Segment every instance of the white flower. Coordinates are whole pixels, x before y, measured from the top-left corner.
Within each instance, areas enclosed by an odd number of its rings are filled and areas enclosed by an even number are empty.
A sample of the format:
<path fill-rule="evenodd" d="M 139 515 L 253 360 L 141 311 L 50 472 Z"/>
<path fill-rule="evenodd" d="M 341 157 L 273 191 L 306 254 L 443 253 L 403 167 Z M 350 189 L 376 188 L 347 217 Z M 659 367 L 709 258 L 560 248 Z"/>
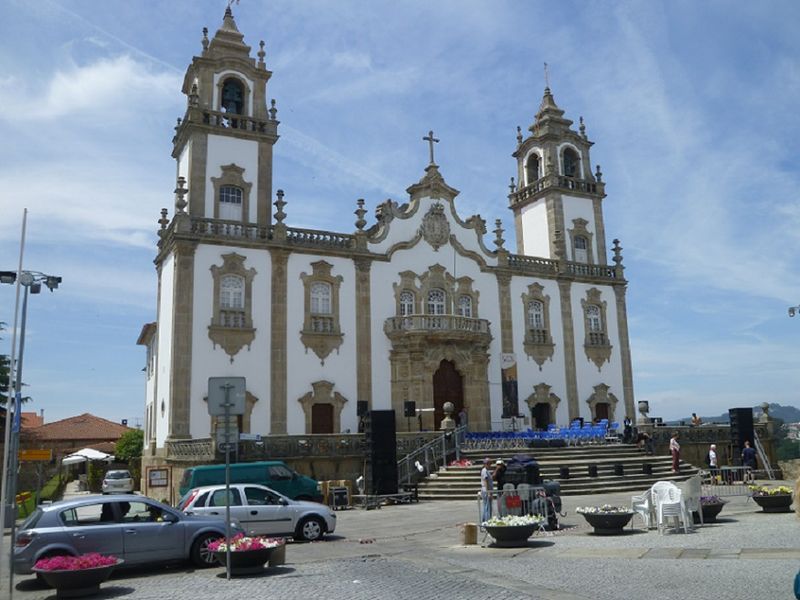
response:
<path fill-rule="evenodd" d="M 487 521 L 483 522 L 482 526 L 521 526 L 538 525 L 546 520 L 542 515 L 530 515 L 516 516 L 508 515 L 503 517 L 493 517 Z"/>

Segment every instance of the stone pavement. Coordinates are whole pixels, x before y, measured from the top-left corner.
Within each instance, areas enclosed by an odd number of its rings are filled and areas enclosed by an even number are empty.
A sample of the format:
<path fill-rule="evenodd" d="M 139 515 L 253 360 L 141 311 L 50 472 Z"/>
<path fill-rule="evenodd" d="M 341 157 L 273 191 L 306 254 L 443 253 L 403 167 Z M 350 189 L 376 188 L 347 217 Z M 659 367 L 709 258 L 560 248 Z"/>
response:
<path fill-rule="evenodd" d="M 195 570 L 185 566 L 120 571 L 102 587 L 100 598 L 191 600 L 199 598 L 236 599 L 247 597 L 291 599 L 388 599 L 395 600 L 540 598 L 558 600 L 640 598 L 651 596 L 660 600 L 687 599 L 792 598 L 792 580 L 800 565 L 800 522 L 794 513 L 764 515 L 750 499 L 734 498 L 724 509 L 717 524 L 710 524 L 688 533 L 661 534 L 630 528 L 624 536 L 596 537 L 574 508 L 585 504 L 628 504 L 630 494 L 564 497 L 566 516 L 560 520 L 565 529 L 554 534 L 534 536 L 525 548 L 496 548 L 490 547 L 461 545 L 461 524 L 477 521 L 477 501 L 431 502 L 414 505 L 386 506 L 379 510 L 339 511 L 337 533 L 325 542 L 288 545 L 286 566 L 266 570 L 264 575 L 225 581 L 223 569 Z M 53 590 L 42 589 L 33 577 L 18 578 L 13 598 L 24 600 L 55 598 Z M 0 591 L 0 597 L 6 597 L 7 581 Z"/>

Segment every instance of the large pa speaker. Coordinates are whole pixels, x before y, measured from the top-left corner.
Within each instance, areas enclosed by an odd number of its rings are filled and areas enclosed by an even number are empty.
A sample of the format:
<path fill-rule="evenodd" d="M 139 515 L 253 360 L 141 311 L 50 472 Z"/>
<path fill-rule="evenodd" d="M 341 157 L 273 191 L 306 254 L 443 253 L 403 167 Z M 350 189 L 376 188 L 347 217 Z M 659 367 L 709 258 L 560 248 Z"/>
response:
<path fill-rule="evenodd" d="M 368 414 L 365 426 L 365 437 L 368 463 L 367 476 L 367 489 L 369 494 L 377 495 L 396 494 L 398 490 L 395 413 L 393 410 L 371 410 Z"/>
<path fill-rule="evenodd" d="M 369 410 L 368 402 L 364 400 L 358 400 L 357 403 L 357 416 L 360 417 L 366 416 Z"/>
<path fill-rule="evenodd" d="M 739 457 L 741 450 L 744 446 L 745 441 L 749 441 L 754 447 L 754 438 L 753 413 L 751 408 L 733 408 L 729 410 L 730 429 L 731 443 L 734 457 Z"/>
<path fill-rule="evenodd" d="M 415 401 L 404 401 L 404 417 L 416 417 L 416 410 Z"/>

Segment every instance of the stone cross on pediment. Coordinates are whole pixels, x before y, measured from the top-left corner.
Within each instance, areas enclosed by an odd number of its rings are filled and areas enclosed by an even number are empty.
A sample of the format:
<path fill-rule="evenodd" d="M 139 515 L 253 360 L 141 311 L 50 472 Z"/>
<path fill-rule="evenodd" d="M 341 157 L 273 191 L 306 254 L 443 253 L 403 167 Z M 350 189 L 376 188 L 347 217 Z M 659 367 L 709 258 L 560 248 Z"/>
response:
<path fill-rule="evenodd" d="M 428 136 L 421 138 L 425 141 L 429 141 L 430 163 L 431 165 L 435 165 L 434 156 L 434 143 L 438 143 L 440 140 L 434 137 L 433 130 L 429 130 Z"/>

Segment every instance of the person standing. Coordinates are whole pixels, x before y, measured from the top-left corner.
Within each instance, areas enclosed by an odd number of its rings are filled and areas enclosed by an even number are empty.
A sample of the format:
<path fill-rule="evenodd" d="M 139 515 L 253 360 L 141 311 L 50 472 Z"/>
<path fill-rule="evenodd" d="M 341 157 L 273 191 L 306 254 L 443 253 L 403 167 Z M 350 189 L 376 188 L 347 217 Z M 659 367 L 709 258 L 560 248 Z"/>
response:
<path fill-rule="evenodd" d="M 495 464 L 495 467 L 493 475 L 493 479 L 497 484 L 497 489 L 500 490 L 502 489 L 505 482 L 505 475 L 507 467 L 502 459 L 498 459 Z"/>
<path fill-rule="evenodd" d="M 756 456 L 756 451 L 751 445 L 749 441 L 745 441 L 745 445 L 741 454 L 742 464 L 746 469 L 746 475 L 747 479 L 752 480 L 754 479 L 752 472 L 757 467 Z"/>
<path fill-rule="evenodd" d="M 694 426 L 698 426 L 702 424 L 702 421 L 700 417 L 698 417 L 696 413 L 692 413 L 691 421 L 691 425 Z"/>
<path fill-rule="evenodd" d="M 707 457 L 707 461 L 712 478 L 716 483 L 716 479 L 718 472 L 718 457 L 716 451 L 716 445 L 711 443 Z"/>
<path fill-rule="evenodd" d="M 623 443 L 631 443 L 633 435 L 632 426 L 632 421 L 630 417 L 626 415 L 623 421 Z"/>
<path fill-rule="evenodd" d="M 481 481 L 481 492 L 480 490 L 482 504 L 481 521 L 483 523 L 489 520 L 492 515 L 491 507 L 493 486 L 492 472 L 490 469 L 491 460 L 487 457 L 483 460 L 483 467 L 480 473 Z"/>
<path fill-rule="evenodd" d="M 678 432 L 676 431 L 672 433 L 669 445 L 670 452 L 672 456 L 672 473 L 679 473 L 680 449 L 680 445 L 678 442 Z"/>

